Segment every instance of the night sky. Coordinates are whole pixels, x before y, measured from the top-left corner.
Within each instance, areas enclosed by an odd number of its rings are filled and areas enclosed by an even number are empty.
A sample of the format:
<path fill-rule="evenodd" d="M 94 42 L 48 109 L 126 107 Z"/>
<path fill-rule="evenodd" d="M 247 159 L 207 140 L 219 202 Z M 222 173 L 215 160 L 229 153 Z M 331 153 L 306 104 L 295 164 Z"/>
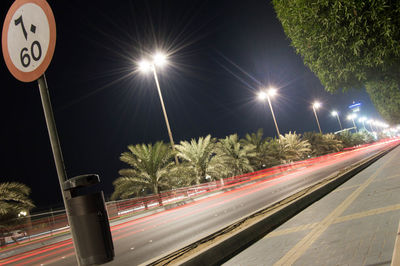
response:
<path fill-rule="evenodd" d="M 153 77 L 137 72 L 137 62 L 155 50 L 168 52 L 169 64 L 159 72 L 160 83 L 175 142 L 208 135 L 220 138 L 237 132 L 241 137 L 262 127 L 266 136 L 275 136 L 275 129 L 268 106 L 258 101 L 256 95 L 262 86 L 275 86 L 280 96 L 273 99 L 273 106 L 281 133 L 292 131 L 299 133 L 318 130 L 311 106 L 312 102 L 317 99 L 324 105 L 318 113 L 323 132 L 331 132 L 340 129 L 337 120 L 329 115 L 332 109 L 339 110 L 344 127 L 350 127 L 350 123 L 344 119 L 353 100 L 363 102 L 362 112 L 369 117 L 379 118 L 365 91 L 353 91 L 331 95 L 325 92 L 317 77 L 305 66 L 285 35 L 270 2 L 266 0 L 235 1 L 231 0 L 193 0 L 93 1 L 50 1 L 57 25 L 57 40 L 54 56 L 46 74 L 68 177 L 95 172 L 99 174 L 106 197 L 113 192 L 112 181 L 118 177 L 118 170 L 126 166 L 118 160 L 129 144 L 153 143 L 159 140 L 169 141 L 158 95 Z M 0 119 L 2 127 L 0 133 L 0 181 L 20 181 L 32 188 L 32 198 L 39 208 L 59 206 L 62 200 L 41 103 L 37 82 L 23 83 L 11 76 L 2 58 L 0 65 L 1 89 Z M 2 0 L 0 10 L 2 22 L 13 1 Z"/>

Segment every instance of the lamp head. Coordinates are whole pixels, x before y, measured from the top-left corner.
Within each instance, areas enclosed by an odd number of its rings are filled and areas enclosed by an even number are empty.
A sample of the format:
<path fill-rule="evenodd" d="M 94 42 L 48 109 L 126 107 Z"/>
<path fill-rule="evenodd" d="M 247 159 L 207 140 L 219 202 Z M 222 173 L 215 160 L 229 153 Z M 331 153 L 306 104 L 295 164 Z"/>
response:
<path fill-rule="evenodd" d="M 321 107 L 321 104 L 318 102 L 314 102 L 313 104 L 313 108 L 317 109 Z"/>
<path fill-rule="evenodd" d="M 277 90 L 274 88 L 270 88 L 267 93 L 268 93 L 269 96 L 273 96 L 277 94 Z"/>
<path fill-rule="evenodd" d="M 151 70 L 152 65 L 149 61 L 145 60 L 141 60 L 143 61 L 139 62 L 139 70 L 142 72 L 147 72 Z"/>
<path fill-rule="evenodd" d="M 355 114 L 351 114 L 347 116 L 347 119 L 350 120 L 357 118 L 357 115 Z"/>
<path fill-rule="evenodd" d="M 263 91 L 262 91 L 258 93 L 258 97 L 260 100 L 264 100 L 268 97 L 267 93 L 266 93 Z"/>
<path fill-rule="evenodd" d="M 153 60 L 154 64 L 158 66 L 162 66 L 166 64 L 167 62 L 167 56 L 165 54 L 158 52 L 154 55 L 153 56 Z"/>

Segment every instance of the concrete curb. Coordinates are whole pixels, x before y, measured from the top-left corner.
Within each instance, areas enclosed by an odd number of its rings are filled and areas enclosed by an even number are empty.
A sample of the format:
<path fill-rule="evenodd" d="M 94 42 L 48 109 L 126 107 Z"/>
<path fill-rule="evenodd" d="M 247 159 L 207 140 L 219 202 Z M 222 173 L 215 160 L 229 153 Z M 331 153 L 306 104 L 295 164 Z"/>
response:
<path fill-rule="evenodd" d="M 301 191 L 288 198 L 295 198 L 280 206 L 278 202 L 278 208 L 274 208 L 271 214 L 238 230 L 228 237 L 216 239 L 225 233 L 229 227 L 234 228 L 238 227 L 247 220 L 255 217 L 261 213 L 266 212 L 271 213 L 271 206 L 258 211 L 247 217 L 238 221 L 231 225 L 220 230 L 209 236 L 181 249 L 147 264 L 150 265 L 164 265 L 168 264 L 189 265 L 219 265 L 226 261 L 260 239 L 273 230 L 306 208 L 326 195 L 358 173 L 397 147 L 396 146 L 355 164 L 352 169 L 338 175 L 328 177 L 323 181 Z M 185 258 L 180 258 L 186 253 L 207 241 L 214 242 L 199 252 L 192 254 Z"/>
<path fill-rule="evenodd" d="M 396 266 L 400 265 L 400 223 L 399 221 L 399 226 L 396 237 L 394 248 L 391 264 L 391 266 Z"/>

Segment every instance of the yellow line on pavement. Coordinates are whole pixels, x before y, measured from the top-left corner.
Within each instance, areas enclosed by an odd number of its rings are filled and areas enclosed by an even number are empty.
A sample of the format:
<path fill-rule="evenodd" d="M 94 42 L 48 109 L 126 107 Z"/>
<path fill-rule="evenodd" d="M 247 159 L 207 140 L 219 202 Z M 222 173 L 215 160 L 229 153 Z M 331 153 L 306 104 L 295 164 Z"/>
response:
<path fill-rule="evenodd" d="M 385 206 L 387 207 L 378 208 L 353 214 L 341 217 L 336 218 L 333 223 L 334 224 L 343 222 L 351 220 L 363 218 L 369 216 L 376 215 L 392 211 L 400 210 L 400 204 L 394 204 L 396 205 Z M 318 222 L 314 222 L 316 223 L 311 223 L 285 229 L 279 230 L 274 231 L 265 236 L 264 238 L 270 238 L 289 234 L 315 228 L 318 224 Z"/>
<path fill-rule="evenodd" d="M 397 174 L 390 176 L 384 179 L 389 179 L 396 178 L 400 177 L 400 174 Z"/>
<path fill-rule="evenodd" d="M 391 211 L 400 210 L 400 204 L 396 204 L 394 205 L 388 206 L 371 210 L 366 211 L 353 214 L 341 217 L 335 218 L 337 219 L 333 222 L 335 223 L 338 223 L 348 221 L 350 220 L 363 218 L 369 216 L 375 215 Z"/>
<path fill-rule="evenodd" d="M 333 193 L 338 192 L 350 189 L 357 188 L 360 186 L 358 185 L 351 185 L 353 186 L 341 187 L 340 188 L 333 190 L 335 191 L 330 192 Z"/>
<path fill-rule="evenodd" d="M 279 231 L 274 231 L 265 236 L 265 238 L 270 238 L 274 237 L 288 234 L 305 230 L 308 230 L 313 228 L 319 224 L 317 223 L 309 223 L 311 224 L 307 224 L 299 226 L 293 227 L 287 229 L 277 230 Z"/>
<path fill-rule="evenodd" d="M 282 265 L 291 265 L 303 255 L 304 253 L 322 234 L 350 205 L 374 180 L 378 175 L 397 155 L 400 151 L 397 151 L 383 164 L 376 170 L 374 174 L 369 177 L 365 182 L 361 184 L 359 188 L 357 189 L 351 194 L 335 209 L 322 221 L 316 226 L 301 240 L 288 252 L 278 261 L 274 264 L 275 266 Z"/>

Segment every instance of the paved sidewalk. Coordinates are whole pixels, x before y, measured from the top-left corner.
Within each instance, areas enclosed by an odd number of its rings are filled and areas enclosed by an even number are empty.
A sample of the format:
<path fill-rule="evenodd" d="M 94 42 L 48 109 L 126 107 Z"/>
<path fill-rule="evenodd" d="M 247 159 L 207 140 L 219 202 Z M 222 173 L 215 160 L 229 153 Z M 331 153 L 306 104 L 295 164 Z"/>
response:
<path fill-rule="evenodd" d="M 319 201 L 315 203 L 257 242 L 228 261 L 223 265 L 346 265 L 391 265 L 392 258 L 400 217 L 400 146 L 392 151 L 342 185 Z"/>

